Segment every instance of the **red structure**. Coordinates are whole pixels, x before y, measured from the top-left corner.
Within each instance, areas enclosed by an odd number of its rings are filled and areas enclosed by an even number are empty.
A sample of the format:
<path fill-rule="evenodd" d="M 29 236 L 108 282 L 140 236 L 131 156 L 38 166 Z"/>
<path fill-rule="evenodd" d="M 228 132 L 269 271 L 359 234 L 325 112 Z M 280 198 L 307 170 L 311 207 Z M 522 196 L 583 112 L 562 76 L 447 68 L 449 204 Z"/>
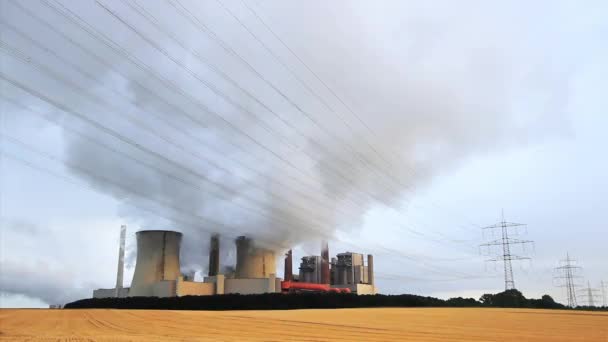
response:
<path fill-rule="evenodd" d="M 286 281 L 281 281 L 281 288 L 283 293 L 297 292 L 301 291 L 310 292 L 322 292 L 351 293 L 350 289 L 346 288 L 331 288 L 329 284 L 323 284 L 309 283 Z"/>

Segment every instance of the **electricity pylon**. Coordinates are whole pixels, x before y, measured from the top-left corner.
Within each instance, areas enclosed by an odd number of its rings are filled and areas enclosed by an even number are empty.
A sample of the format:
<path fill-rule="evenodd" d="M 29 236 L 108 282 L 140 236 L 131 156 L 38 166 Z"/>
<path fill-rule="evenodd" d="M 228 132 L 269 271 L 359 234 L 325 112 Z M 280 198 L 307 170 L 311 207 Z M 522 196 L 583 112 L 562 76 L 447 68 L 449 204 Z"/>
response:
<path fill-rule="evenodd" d="M 576 284 L 574 280 L 581 277 L 575 273 L 579 273 L 582 269 L 581 267 L 576 265 L 576 261 L 570 258 L 568 253 L 566 259 L 560 261 L 560 266 L 556 267 L 555 269 L 559 274 L 554 277 L 560 281 L 558 287 L 565 287 L 567 294 L 567 305 L 572 308 L 578 306 L 575 288 L 581 285 L 580 284 Z"/>
<path fill-rule="evenodd" d="M 599 298 L 599 292 L 600 290 L 595 288 L 591 288 L 590 282 L 588 281 L 587 287 L 582 289 L 580 289 L 581 295 L 581 297 L 585 298 L 586 305 L 590 307 L 594 307 L 596 302 Z"/>
<path fill-rule="evenodd" d="M 480 248 L 486 247 L 489 249 L 493 246 L 501 246 L 501 253 L 493 258 L 486 260 L 495 262 L 502 261 L 504 269 L 504 274 L 505 290 L 515 289 L 515 283 L 513 274 L 512 263 L 513 260 L 529 260 L 530 258 L 512 254 L 512 245 L 520 245 L 523 247 L 528 244 L 532 244 L 534 241 L 515 239 L 510 236 L 514 234 L 510 230 L 517 227 L 525 226 L 525 224 L 509 222 L 505 221 L 503 212 L 501 222 L 493 225 L 482 228 L 484 231 L 498 229 L 500 230 L 500 238 L 480 245 Z"/>

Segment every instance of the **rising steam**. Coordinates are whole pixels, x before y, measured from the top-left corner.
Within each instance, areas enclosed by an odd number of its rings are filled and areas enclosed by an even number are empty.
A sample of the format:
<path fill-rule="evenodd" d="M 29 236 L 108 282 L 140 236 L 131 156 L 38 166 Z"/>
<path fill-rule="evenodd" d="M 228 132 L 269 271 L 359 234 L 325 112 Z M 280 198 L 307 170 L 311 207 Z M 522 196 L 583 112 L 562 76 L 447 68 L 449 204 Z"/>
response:
<path fill-rule="evenodd" d="M 253 236 L 259 243 L 279 250 L 301 242 L 332 236 L 336 230 L 352 230 L 360 226 L 363 215 L 373 206 L 399 207 L 439 171 L 447 171 L 474 153 L 484 153 L 511 143 L 529 140 L 529 134 L 543 119 L 559 119 L 556 97 L 562 93 L 549 65 L 538 65 L 548 55 L 528 42 L 516 42 L 505 36 L 500 22 L 493 26 L 474 20 L 467 24 L 449 20 L 425 31 L 434 14 L 421 11 L 419 27 L 412 23 L 401 29 L 402 39 L 390 40 L 385 33 L 365 35 L 337 32 L 326 44 L 339 40 L 343 48 L 326 46 L 313 40 L 298 43 L 324 47 L 314 52 L 323 55 L 313 67 L 352 109 L 354 115 L 291 57 L 284 59 L 329 106 L 331 110 L 304 88 L 258 46 L 247 50 L 228 38 L 242 31 L 230 20 L 216 30 L 269 81 L 263 81 L 220 46 L 182 19 L 170 6 L 145 4 L 151 15 L 170 18 L 172 26 L 163 26 L 179 33 L 182 40 L 190 43 L 186 51 L 126 5 L 103 2 L 104 6 L 142 30 L 142 34 L 161 46 L 168 56 L 149 45 L 99 6 L 84 11 L 82 17 L 114 42 L 106 46 L 82 33 L 96 59 L 49 30 L 50 40 L 61 41 L 67 52 L 82 57 L 75 63 L 96 76 L 90 80 L 56 57 L 45 60 L 35 48 L 29 48 L 35 60 L 57 71 L 70 73 L 79 84 L 89 84 L 88 88 L 74 89 L 46 74 L 39 75 L 57 88 L 44 90 L 60 102 L 109 130 L 103 130 L 71 115 L 64 114 L 66 164 L 77 176 L 123 203 L 119 213 L 132 224 L 147 229 L 174 229 L 184 232 L 184 266 L 200 268 L 209 233 L 219 232 L 227 240 L 242 234 Z M 205 57 L 251 94 L 244 93 L 195 57 L 193 51 Z M 359 24 L 359 31 L 375 32 L 380 21 L 372 16 Z M 341 8 L 342 21 L 355 20 L 360 9 Z M 536 113 L 516 111 L 531 102 L 545 109 Z M 191 11 L 204 20 L 211 19 L 194 3 Z M 317 125 L 284 99 L 295 102 Z M 196 77 L 216 87 L 225 97 L 220 96 Z M 341 61 L 340 67 L 323 62 L 333 58 Z M 82 28 L 67 22 L 66 27 L 81 33 Z M 270 84 L 284 92 L 284 96 L 272 90 Z M 270 35 L 267 43 L 279 49 Z M 333 23 L 319 23 L 331 28 Z M 124 47 L 128 56 L 119 52 Z"/>

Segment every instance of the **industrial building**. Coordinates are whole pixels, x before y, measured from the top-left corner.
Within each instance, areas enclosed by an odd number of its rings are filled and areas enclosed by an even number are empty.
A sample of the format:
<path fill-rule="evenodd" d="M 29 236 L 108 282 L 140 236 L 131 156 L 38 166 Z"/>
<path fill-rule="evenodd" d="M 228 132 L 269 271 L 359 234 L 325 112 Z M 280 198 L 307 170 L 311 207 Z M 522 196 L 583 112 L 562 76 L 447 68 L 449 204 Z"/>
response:
<path fill-rule="evenodd" d="M 376 290 L 373 280 L 373 255 L 367 255 L 367 264 L 364 263 L 364 255 L 356 253 L 348 252 L 339 254 L 329 263 L 325 261 L 329 258 L 329 251 L 326 243 L 323 243 L 321 256 L 304 256 L 301 260 L 298 278 L 298 283 L 323 284 L 330 284 L 329 289 L 348 289 L 350 292 L 360 294 L 375 294 Z M 291 262 L 291 250 L 286 257 L 286 265 Z M 285 274 L 290 273 L 286 266 L 285 270 Z"/>
<path fill-rule="evenodd" d="M 219 239 L 217 235 L 211 237 L 209 276 L 205 277 L 204 282 L 195 282 L 192 275 L 185 275 L 180 272 L 180 263 L 179 259 L 182 234 L 174 231 L 140 231 L 136 233 L 137 245 L 137 256 L 135 269 L 130 288 L 122 288 L 122 283 L 113 289 L 102 289 L 94 290 L 93 298 L 146 296 L 165 297 L 193 295 L 209 295 L 229 293 L 249 294 L 275 292 L 280 292 L 280 278 L 275 277 L 276 264 L 274 252 L 263 248 L 254 247 L 252 239 L 240 237 L 236 240 L 237 254 L 237 263 L 234 277 L 227 277 L 219 273 Z"/>
<path fill-rule="evenodd" d="M 234 274 L 224 275 L 219 272 L 220 241 L 218 235 L 212 235 L 210 243 L 208 276 L 201 282 L 194 281 L 194 274 L 182 274 L 180 268 L 180 252 L 182 233 L 162 230 L 144 230 L 136 233 L 137 247 L 136 265 L 130 288 L 123 288 L 123 280 L 125 237 L 126 228 L 122 226 L 121 234 L 116 288 L 94 290 L 93 298 L 146 296 L 163 297 L 194 295 L 215 295 L 235 293 L 248 294 L 313 291 L 330 292 L 350 292 L 360 294 L 375 294 L 376 290 L 373 284 L 373 265 L 372 256 L 368 255 L 368 264 L 364 265 L 362 253 L 339 253 L 330 264 L 327 243 L 323 244 L 320 256 L 306 256 L 302 258 L 298 275 L 292 275 L 292 255 L 291 250 L 287 253 L 285 261 L 285 280 L 276 277 L 276 257 L 274 251 L 256 246 L 254 240 L 244 236 L 238 237 L 235 242 L 236 252 L 236 266 Z"/>
<path fill-rule="evenodd" d="M 335 287 L 348 288 L 353 292 L 360 294 L 376 294 L 374 283 L 373 260 L 373 255 L 367 255 L 367 266 L 364 262 L 364 255 L 350 252 L 338 254 L 336 258 L 332 258 L 331 267 L 331 282 Z"/>

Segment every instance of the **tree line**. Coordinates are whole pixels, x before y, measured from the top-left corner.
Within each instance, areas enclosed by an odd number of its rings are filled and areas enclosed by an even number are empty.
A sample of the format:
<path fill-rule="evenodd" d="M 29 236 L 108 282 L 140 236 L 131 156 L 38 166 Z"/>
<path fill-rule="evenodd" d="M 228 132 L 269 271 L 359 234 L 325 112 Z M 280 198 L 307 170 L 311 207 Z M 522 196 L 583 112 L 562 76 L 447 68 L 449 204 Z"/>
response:
<path fill-rule="evenodd" d="M 549 295 L 545 295 L 540 299 L 527 299 L 517 290 L 510 290 L 495 294 L 485 294 L 478 299 L 457 297 L 446 300 L 431 297 L 427 297 L 407 294 L 395 295 L 362 295 L 334 293 L 308 293 L 288 294 L 272 293 L 252 295 L 231 294 L 208 296 L 190 296 L 161 298 L 157 297 L 101 298 L 84 299 L 66 304 L 64 308 L 72 309 L 89 308 L 138 309 L 195 310 L 274 310 L 307 309 L 358 308 L 387 307 L 491 307 L 514 308 L 566 309 L 565 305 L 555 302 Z"/>

